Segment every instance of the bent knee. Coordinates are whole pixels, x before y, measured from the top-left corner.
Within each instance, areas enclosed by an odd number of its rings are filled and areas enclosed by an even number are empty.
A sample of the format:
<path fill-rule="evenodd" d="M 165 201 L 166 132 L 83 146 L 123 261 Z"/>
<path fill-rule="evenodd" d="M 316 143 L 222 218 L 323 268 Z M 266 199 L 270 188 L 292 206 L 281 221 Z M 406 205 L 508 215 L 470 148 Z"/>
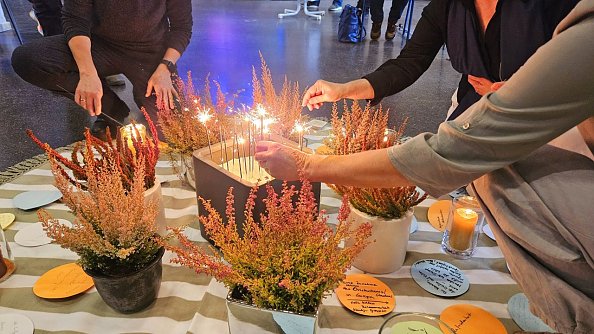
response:
<path fill-rule="evenodd" d="M 13 51 L 11 59 L 11 63 L 14 71 L 23 79 L 30 82 L 33 76 L 35 60 L 36 56 L 38 57 L 40 55 L 35 55 L 34 48 L 29 45 L 23 45 L 18 47 Z"/>

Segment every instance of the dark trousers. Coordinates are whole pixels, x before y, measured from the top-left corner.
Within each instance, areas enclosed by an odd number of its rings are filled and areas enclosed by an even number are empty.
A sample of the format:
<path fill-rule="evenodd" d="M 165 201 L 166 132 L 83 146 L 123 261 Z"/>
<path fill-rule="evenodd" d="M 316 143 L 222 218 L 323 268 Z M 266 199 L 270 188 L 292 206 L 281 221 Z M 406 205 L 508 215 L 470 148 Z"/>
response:
<path fill-rule="evenodd" d="M 409 1 L 405 0 L 392 0 L 392 5 L 389 13 L 388 20 L 388 24 L 396 24 L 400 18 L 404 9 Z M 372 22 L 379 23 L 383 22 L 384 16 L 383 8 L 384 0 L 366 0 L 370 2 L 370 10 L 371 18 Z"/>
<path fill-rule="evenodd" d="M 42 28 L 44 36 L 51 36 L 59 34 L 62 34 L 61 11 L 62 5 L 61 0 L 29 0 L 32 4 L 33 9 L 38 21 Z"/>
<path fill-rule="evenodd" d="M 147 82 L 159 64 L 164 51 L 146 52 L 134 51 L 113 46 L 97 38 L 93 38 L 91 54 L 96 68 L 103 85 L 102 112 L 120 120 L 128 116 L 130 108 L 110 89 L 105 80 L 106 76 L 122 73 L 132 82 L 134 100 L 139 107 L 145 107 L 155 122 L 156 120 L 156 98 L 154 94 L 146 98 L 145 94 L 147 86 Z M 55 35 L 30 42 L 15 49 L 12 55 L 12 65 L 16 73 L 24 80 L 38 87 L 55 92 L 72 99 L 79 80 L 79 72 L 64 35 Z M 69 92 L 65 92 L 60 86 Z"/>

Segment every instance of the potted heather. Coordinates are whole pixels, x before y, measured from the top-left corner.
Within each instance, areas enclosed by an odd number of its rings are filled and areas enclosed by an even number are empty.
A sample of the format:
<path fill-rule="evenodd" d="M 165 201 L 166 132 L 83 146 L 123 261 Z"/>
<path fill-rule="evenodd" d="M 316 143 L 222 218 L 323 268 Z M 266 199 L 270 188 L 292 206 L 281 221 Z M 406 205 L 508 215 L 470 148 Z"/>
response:
<path fill-rule="evenodd" d="M 92 136 L 89 130 L 85 129 L 85 141 L 75 144 L 69 159 L 59 153 L 47 144 L 42 142 L 31 130 L 27 130 L 27 135 L 42 149 L 46 152 L 49 158 L 53 158 L 60 173 L 68 178 L 72 185 L 79 187 L 86 191 L 88 173 L 85 172 L 85 168 L 93 159 L 115 164 L 121 172 L 122 183 L 127 190 L 131 190 L 132 182 L 139 168 L 143 166 L 144 184 L 143 182 L 145 201 L 151 200 L 156 202 L 158 207 L 157 226 L 159 233 L 164 233 L 166 223 L 160 182 L 156 180 L 155 168 L 159 157 L 159 143 L 157 131 L 150 117 L 143 107 L 142 111 L 148 123 L 151 136 L 147 136 L 143 126 L 133 123 L 122 128 L 115 136 L 115 142 L 108 131 L 106 142 Z M 94 164 L 95 168 L 100 168 L 102 165 Z"/>
<path fill-rule="evenodd" d="M 279 194 L 267 184 L 266 209 L 257 223 L 253 213 L 256 197 L 257 188 L 253 188 L 245 206 L 244 234 L 240 237 L 235 224 L 224 224 L 220 214 L 206 200 L 200 199 L 208 212 L 201 220 L 217 248 L 210 246 L 210 251 L 200 247 L 186 238 L 181 229 L 172 229 L 172 233 L 180 242 L 180 246 L 166 246 L 178 256 L 171 261 L 193 268 L 197 273 L 206 273 L 213 276 L 229 288 L 227 300 L 230 333 L 260 333 L 265 332 L 284 333 L 286 323 L 300 324 L 300 332 L 313 332 L 316 312 L 324 296 L 338 286 L 352 260 L 364 247 L 370 234 L 370 226 L 365 224 L 353 229 L 347 220 L 348 206 L 343 203 L 335 230 L 327 225 L 327 215 L 319 214 L 310 182 L 303 181 L 301 190 L 297 191 L 295 187 L 285 184 Z M 233 189 L 228 189 L 226 213 L 230 222 L 235 217 Z M 354 241 L 347 247 L 339 247 L 345 237 Z"/>
<path fill-rule="evenodd" d="M 43 210 L 38 211 L 38 215 L 48 236 L 61 246 L 74 252 L 80 256 L 78 262 L 85 272 L 93 279 L 96 289 L 106 304 L 115 310 L 124 313 L 136 312 L 149 306 L 156 298 L 160 286 L 162 271 L 161 259 L 165 251 L 160 244 L 160 238 L 156 233 L 155 219 L 157 215 L 157 204 L 153 200 L 146 202 L 144 196 L 146 177 L 144 165 L 139 165 L 131 179 L 126 182 L 120 165 L 113 160 L 103 159 L 94 159 L 92 150 L 86 150 L 84 154 L 86 163 L 79 172 L 84 173 L 86 182 L 73 185 L 55 156 L 50 156 L 50 162 L 56 185 L 63 195 L 62 200 L 75 216 L 72 227 L 61 224 L 47 212 Z"/>
<path fill-rule="evenodd" d="M 349 219 L 355 227 L 370 221 L 372 228 L 372 235 L 370 239 L 374 241 L 354 260 L 353 265 L 362 271 L 377 274 L 389 273 L 398 270 L 404 263 L 410 228 L 413 217 L 413 208 L 426 197 L 420 195 L 414 186 L 406 187 L 378 188 L 361 188 L 338 185 L 328 185 L 339 194 L 348 196 L 351 212 Z M 331 136 L 326 143 L 329 149 L 328 154 L 342 155 L 355 153 L 363 151 L 386 148 L 398 144 L 402 137 L 406 120 L 402 124 L 397 131 L 388 130 L 388 113 L 380 108 L 374 109 L 367 105 L 363 110 L 355 100 L 350 109 L 346 103 L 341 117 L 339 118 L 336 103 L 333 107 Z"/>
<path fill-rule="evenodd" d="M 216 96 L 214 100 L 210 93 L 211 89 L 209 77 L 205 78 L 204 89 L 202 93 L 197 92 L 193 83 L 191 73 L 188 74 L 186 82 L 179 79 L 176 83 L 179 96 L 177 107 L 169 110 L 161 109 L 158 113 L 158 122 L 167 145 L 164 149 L 172 166 L 176 171 L 181 180 L 185 182 L 192 188 L 196 188 L 192 158 L 192 151 L 223 141 L 221 138 L 229 136 L 229 110 L 233 110 L 234 104 L 233 99 L 228 100 L 218 83 L 214 81 L 216 88 Z"/>

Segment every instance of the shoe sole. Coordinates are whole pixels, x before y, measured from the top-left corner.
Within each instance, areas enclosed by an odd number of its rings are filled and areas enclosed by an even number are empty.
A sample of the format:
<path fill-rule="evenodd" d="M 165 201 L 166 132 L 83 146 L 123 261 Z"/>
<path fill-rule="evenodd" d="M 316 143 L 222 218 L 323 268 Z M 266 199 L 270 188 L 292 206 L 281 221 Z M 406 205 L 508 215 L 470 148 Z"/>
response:
<path fill-rule="evenodd" d="M 330 8 L 327 10 L 333 12 L 340 11 L 344 8 L 340 7 L 338 8 Z"/>

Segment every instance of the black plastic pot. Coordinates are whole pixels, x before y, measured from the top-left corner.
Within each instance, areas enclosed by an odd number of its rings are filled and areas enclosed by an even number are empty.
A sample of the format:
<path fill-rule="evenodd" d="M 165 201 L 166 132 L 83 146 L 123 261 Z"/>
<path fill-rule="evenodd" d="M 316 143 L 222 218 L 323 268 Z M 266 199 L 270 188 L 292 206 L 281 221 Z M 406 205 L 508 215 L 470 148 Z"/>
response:
<path fill-rule="evenodd" d="M 85 270 L 88 275 L 92 277 L 96 288 L 99 294 L 107 305 L 119 312 L 124 313 L 133 313 L 144 309 L 154 302 L 157 296 L 160 287 L 162 276 L 162 257 L 164 253 L 164 248 L 161 248 L 156 255 L 156 258 L 144 268 L 134 273 L 119 277 L 107 276 L 97 273 Z"/>

